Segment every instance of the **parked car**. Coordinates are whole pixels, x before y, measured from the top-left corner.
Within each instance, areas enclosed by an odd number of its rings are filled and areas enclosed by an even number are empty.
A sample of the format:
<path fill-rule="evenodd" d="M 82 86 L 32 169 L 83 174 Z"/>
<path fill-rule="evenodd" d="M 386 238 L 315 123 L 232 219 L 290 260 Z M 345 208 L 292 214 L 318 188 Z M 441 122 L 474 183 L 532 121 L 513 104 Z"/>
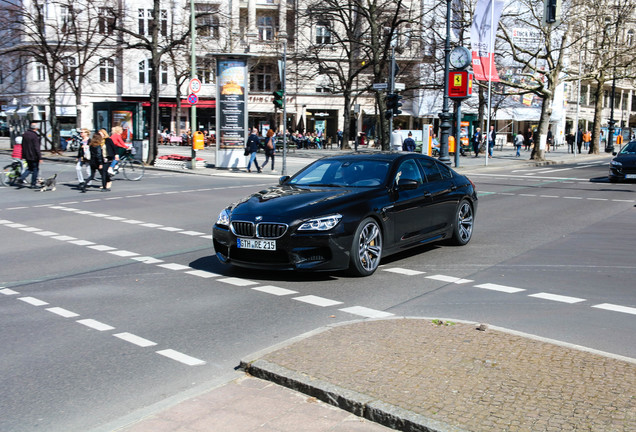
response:
<path fill-rule="evenodd" d="M 613 183 L 626 180 L 636 180 L 636 139 L 635 141 L 631 141 L 622 147 L 622 148 L 618 153 L 614 152 L 613 154 L 615 157 L 610 161 L 609 168 L 609 181 Z"/>
<path fill-rule="evenodd" d="M 222 210 L 213 227 L 213 243 L 216 255 L 221 262 L 256 269 L 302 270 L 331 271 L 349 269 L 356 275 L 365 276 L 374 273 L 383 257 L 427 243 L 444 240 L 456 245 L 466 245 L 472 237 L 477 201 L 475 186 L 469 179 L 433 158 L 415 153 L 352 154 L 322 158 L 310 164 L 291 177 L 281 177 L 279 184 L 246 197 Z"/>

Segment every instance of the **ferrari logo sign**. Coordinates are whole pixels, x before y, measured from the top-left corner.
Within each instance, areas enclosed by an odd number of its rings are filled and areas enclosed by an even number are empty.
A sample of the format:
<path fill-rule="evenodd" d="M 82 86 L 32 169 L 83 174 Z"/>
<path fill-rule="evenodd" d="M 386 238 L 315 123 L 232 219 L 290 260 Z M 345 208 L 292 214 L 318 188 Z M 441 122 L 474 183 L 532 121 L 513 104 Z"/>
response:
<path fill-rule="evenodd" d="M 473 74 L 467 71 L 461 70 L 459 71 L 453 71 L 449 72 L 448 83 L 449 83 L 448 96 L 451 98 L 461 99 L 470 97 L 472 94 L 472 88 Z"/>

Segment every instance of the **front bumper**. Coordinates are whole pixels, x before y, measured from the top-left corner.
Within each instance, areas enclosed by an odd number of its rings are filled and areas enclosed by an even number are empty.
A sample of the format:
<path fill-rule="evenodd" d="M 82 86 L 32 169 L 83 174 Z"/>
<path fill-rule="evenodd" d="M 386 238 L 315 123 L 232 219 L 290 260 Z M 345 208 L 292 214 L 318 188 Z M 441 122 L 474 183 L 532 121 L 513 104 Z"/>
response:
<path fill-rule="evenodd" d="M 269 270 L 291 270 L 324 271 L 344 270 L 349 267 L 352 236 L 341 232 L 317 233 L 287 233 L 283 237 L 276 239 L 276 250 L 272 251 L 243 249 L 237 247 L 237 236 L 226 227 L 214 225 L 213 230 L 213 243 L 216 255 L 221 262 L 247 268 Z"/>

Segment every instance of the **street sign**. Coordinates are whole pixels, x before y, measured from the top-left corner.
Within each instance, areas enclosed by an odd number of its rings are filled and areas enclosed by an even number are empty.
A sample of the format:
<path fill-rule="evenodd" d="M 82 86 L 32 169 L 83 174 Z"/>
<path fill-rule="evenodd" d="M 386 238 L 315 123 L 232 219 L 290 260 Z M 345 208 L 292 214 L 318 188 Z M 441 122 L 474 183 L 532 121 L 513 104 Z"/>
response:
<path fill-rule="evenodd" d="M 188 104 L 189 102 L 192 106 L 193 105 L 197 104 L 198 100 L 198 99 L 197 95 L 192 93 L 192 94 L 189 95 L 187 101 L 188 99 Z"/>
<path fill-rule="evenodd" d="M 405 89 L 405 84 L 403 83 L 395 83 L 394 85 L 394 89 L 397 91 L 404 91 Z"/>
<path fill-rule="evenodd" d="M 388 83 L 373 83 L 373 89 L 376 90 L 384 90 L 388 89 Z"/>
<path fill-rule="evenodd" d="M 192 93 L 196 93 L 200 91 L 202 86 L 201 82 L 199 79 L 195 78 L 192 78 L 189 84 L 189 88 Z"/>

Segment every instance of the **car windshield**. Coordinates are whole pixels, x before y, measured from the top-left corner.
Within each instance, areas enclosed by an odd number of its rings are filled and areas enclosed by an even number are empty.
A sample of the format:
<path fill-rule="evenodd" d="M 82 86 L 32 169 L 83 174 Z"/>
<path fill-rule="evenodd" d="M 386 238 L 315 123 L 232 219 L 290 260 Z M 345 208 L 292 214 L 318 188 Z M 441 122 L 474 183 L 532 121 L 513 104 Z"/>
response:
<path fill-rule="evenodd" d="M 289 184 L 300 186 L 318 186 L 341 187 L 375 187 L 384 183 L 388 173 L 390 162 L 386 161 L 374 160 L 328 159 L 323 160 L 318 160 L 290 179 Z"/>
<path fill-rule="evenodd" d="M 620 152 L 622 154 L 636 154 L 636 141 L 631 141 L 622 148 Z"/>

